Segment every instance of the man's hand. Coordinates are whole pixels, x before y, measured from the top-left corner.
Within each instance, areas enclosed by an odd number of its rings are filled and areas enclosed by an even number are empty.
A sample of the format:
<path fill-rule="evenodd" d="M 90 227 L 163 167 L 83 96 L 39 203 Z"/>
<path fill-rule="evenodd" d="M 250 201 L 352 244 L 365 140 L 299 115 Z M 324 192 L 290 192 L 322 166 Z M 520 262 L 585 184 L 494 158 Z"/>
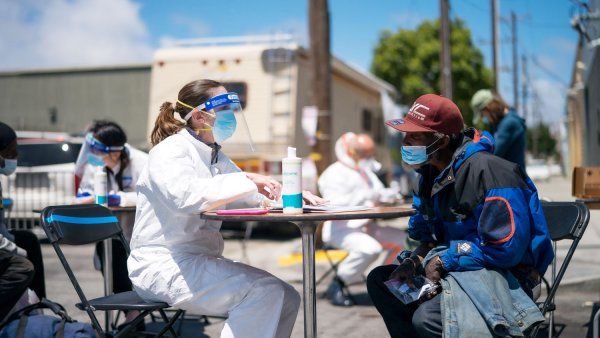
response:
<path fill-rule="evenodd" d="M 443 264 L 440 257 L 436 256 L 435 258 L 431 259 L 428 263 L 425 268 L 425 274 L 428 279 L 437 284 L 446 273 L 446 271 L 443 266 Z"/>
<path fill-rule="evenodd" d="M 407 283 L 410 287 L 414 286 L 413 280 L 416 270 L 416 262 L 410 258 L 406 258 L 390 275 L 390 279 L 394 279 L 399 281 L 403 283 Z"/>

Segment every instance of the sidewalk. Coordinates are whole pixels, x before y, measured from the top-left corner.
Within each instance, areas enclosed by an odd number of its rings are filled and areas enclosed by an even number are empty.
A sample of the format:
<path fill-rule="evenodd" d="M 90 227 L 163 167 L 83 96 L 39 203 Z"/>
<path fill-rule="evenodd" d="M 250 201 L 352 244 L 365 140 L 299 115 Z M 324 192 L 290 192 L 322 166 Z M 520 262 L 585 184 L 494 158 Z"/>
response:
<path fill-rule="evenodd" d="M 576 252 L 575 253 L 563 280 L 563 286 L 573 284 L 577 285 L 582 281 L 597 280 L 600 291 L 600 210 L 590 210 L 590 221 Z M 546 182 L 535 182 L 538 188 L 540 197 L 554 201 L 571 201 L 575 199 L 571 194 L 571 180 L 561 177 L 555 177 Z M 562 263 L 562 259 L 566 254 L 571 243 L 570 241 L 564 241 L 558 245 L 557 257 L 558 255 L 558 267 Z"/>

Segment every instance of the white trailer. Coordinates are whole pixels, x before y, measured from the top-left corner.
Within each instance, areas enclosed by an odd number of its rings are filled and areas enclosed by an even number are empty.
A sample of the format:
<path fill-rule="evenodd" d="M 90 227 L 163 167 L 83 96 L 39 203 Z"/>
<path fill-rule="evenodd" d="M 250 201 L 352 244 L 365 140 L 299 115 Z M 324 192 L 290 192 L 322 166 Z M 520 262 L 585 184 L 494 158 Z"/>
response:
<path fill-rule="evenodd" d="M 285 156 L 286 146 L 296 146 L 299 156 L 309 156 L 310 150 L 302 129 L 302 108 L 310 105 L 311 87 L 309 53 L 286 35 L 274 35 L 207 39 L 182 40 L 169 47 L 159 49 L 155 52 L 151 69 L 151 76 L 148 133 L 152 130 L 160 105 L 165 101 L 174 102 L 181 87 L 190 81 L 206 78 L 223 82 L 229 90 L 237 92 L 241 98 L 245 116 L 256 148 L 256 153 L 250 153 L 244 139 L 234 137 L 224 149 L 243 169 L 277 175 L 280 165 L 280 159 Z M 344 132 L 351 131 L 371 134 L 379 146 L 377 158 L 385 164 L 389 164 L 389 155 L 385 148 L 385 131 L 381 100 L 382 92 L 394 97 L 395 91 L 391 85 L 334 57 L 332 61 L 332 153 L 335 140 Z"/>

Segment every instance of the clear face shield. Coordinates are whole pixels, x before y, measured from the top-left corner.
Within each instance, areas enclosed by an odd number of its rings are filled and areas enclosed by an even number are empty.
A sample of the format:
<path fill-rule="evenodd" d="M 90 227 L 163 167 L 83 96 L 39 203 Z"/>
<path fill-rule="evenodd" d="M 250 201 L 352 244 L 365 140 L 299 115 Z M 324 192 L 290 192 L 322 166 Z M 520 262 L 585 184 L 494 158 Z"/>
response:
<path fill-rule="evenodd" d="M 85 141 L 81 148 L 76 162 L 75 175 L 82 178 L 85 169 L 85 165 L 89 164 L 95 167 L 105 167 L 104 157 L 105 157 L 114 152 L 121 152 L 124 148 L 124 146 L 108 146 L 95 138 L 92 133 L 87 133 L 85 137 Z"/>
<path fill-rule="evenodd" d="M 178 102 L 186 107 L 192 109 L 184 118 L 187 122 L 191 117 L 196 110 L 208 116 L 205 128 L 200 130 L 211 131 L 216 143 L 238 147 L 248 145 L 251 151 L 255 151 L 249 128 L 246 122 L 238 95 L 233 92 L 228 92 L 211 98 L 207 101 L 199 106 L 194 108 L 180 101 Z"/>

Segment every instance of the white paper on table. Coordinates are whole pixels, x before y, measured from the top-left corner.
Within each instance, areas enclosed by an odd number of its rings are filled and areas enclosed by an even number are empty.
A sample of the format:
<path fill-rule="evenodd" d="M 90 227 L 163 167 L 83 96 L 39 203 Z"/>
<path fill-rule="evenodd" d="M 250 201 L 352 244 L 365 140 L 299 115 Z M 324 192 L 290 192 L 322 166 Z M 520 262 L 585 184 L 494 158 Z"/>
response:
<path fill-rule="evenodd" d="M 308 205 L 304 205 L 303 208 L 304 212 L 319 212 L 338 213 L 369 210 L 373 208 L 364 206 L 347 206 L 325 205 L 316 206 Z M 281 204 L 275 204 L 269 209 L 275 212 L 284 210 Z"/>

